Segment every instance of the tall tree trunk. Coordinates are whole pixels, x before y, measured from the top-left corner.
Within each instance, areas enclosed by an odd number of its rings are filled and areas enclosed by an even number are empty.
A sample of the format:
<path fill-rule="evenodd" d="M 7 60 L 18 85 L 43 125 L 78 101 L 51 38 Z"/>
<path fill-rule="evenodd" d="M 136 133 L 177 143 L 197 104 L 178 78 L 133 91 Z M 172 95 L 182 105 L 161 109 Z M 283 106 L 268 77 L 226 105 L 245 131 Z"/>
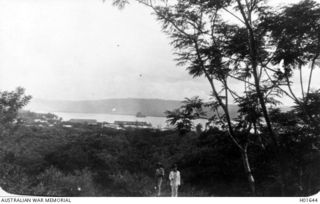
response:
<path fill-rule="evenodd" d="M 284 196 L 284 170 L 283 165 L 285 161 L 283 161 L 282 156 L 282 151 L 280 146 L 279 145 L 277 136 L 273 130 L 271 122 L 267 109 L 263 92 L 260 88 L 260 82 L 257 71 L 258 65 L 258 58 L 257 47 L 254 32 L 252 25 L 252 22 L 248 21 L 248 18 L 242 5 L 241 0 L 236 0 L 239 7 L 239 9 L 244 20 L 246 28 L 248 32 L 248 42 L 250 54 L 250 58 L 254 80 L 255 87 L 257 94 L 262 110 L 263 115 L 265 119 L 268 131 L 274 144 L 274 151 L 278 158 L 278 162 L 280 171 L 279 173 L 280 177 L 281 195 Z M 250 15 L 250 10 L 249 13 L 247 13 L 249 17 Z"/>
<path fill-rule="evenodd" d="M 308 85 L 307 91 L 306 94 L 307 95 L 309 94 L 310 90 L 312 77 L 314 68 L 315 68 L 315 63 L 316 59 L 320 56 L 319 55 L 318 53 L 313 59 L 311 64 L 311 68 L 309 76 Z"/>
<path fill-rule="evenodd" d="M 264 145 L 260 134 L 258 134 L 257 127 L 257 123 L 255 123 L 257 122 L 253 123 L 254 127 L 254 133 L 257 138 L 258 138 L 258 142 L 260 143 L 262 149 L 265 150 L 265 145 Z"/>
<path fill-rule="evenodd" d="M 245 147 L 242 151 L 241 149 L 241 154 L 244 167 L 248 181 L 250 187 L 251 193 L 254 196 L 256 196 L 255 182 L 250 165 L 250 164 L 247 152 L 247 147 Z"/>
<path fill-rule="evenodd" d="M 298 173 L 299 179 L 298 179 L 300 194 L 300 196 L 303 196 L 303 194 L 302 194 L 304 189 L 303 186 L 303 170 L 301 166 L 298 168 Z"/>
<path fill-rule="evenodd" d="M 302 98 L 304 102 L 305 100 L 305 96 L 303 84 L 302 69 L 302 65 L 303 64 L 299 63 L 299 69 L 300 83 Z"/>
<path fill-rule="evenodd" d="M 228 126 L 228 134 L 231 139 L 234 143 L 239 149 L 242 153 L 242 158 L 245 169 L 247 173 L 247 174 L 251 174 L 248 177 L 249 185 L 253 195 L 255 195 L 255 185 L 253 176 L 251 172 L 250 165 L 246 151 L 237 140 L 235 136 L 235 131 L 234 133 L 231 121 L 230 113 L 229 113 L 227 101 L 226 100 L 226 104 L 224 103 L 223 102 L 216 89 L 214 84 L 213 79 L 210 75 L 206 70 L 200 54 L 198 45 L 197 41 L 194 41 L 196 52 L 198 59 L 201 63 L 201 66 L 204 73 L 211 87 L 214 96 L 223 110 L 225 114 L 226 119 Z"/>

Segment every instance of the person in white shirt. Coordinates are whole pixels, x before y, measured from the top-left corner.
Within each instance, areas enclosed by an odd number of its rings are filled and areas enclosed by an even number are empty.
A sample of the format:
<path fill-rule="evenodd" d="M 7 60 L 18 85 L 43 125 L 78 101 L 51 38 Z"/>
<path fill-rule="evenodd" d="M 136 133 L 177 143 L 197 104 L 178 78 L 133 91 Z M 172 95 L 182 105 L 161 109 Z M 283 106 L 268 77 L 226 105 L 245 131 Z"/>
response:
<path fill-rule="evenodd" d="M 170 184 L 171 188 L 171 196 L 174 197 L 178 197 L 178 188 L 180 185 L 180 171 L 179 173 L 178 168 L 176 164 L 173 167 L 173 171 L 172 169 L 169 175 Z"/>

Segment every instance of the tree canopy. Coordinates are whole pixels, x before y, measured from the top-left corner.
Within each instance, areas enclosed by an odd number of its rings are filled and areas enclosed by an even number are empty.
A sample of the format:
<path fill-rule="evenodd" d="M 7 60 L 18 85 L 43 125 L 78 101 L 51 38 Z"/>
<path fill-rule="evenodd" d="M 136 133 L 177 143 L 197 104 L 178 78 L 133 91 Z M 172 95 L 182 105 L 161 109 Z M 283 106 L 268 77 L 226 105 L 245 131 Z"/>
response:
<path fill-rule="evenodd" d="M 218 117 L 221 123 L 225 124 L 228 130 L 228 135 L 241 152 L 244 167 L 253 195 L 255 191 L 255 183 L 247 153 L 247 149 L 250 144 L 249 136 L 239 132 L 239 126 L 247 123 L 247 132 L 254 128 L 254 134 L 259 135 L 268 141 L 273 143 L 273 151 L 279 155 L 283 155 L 281 144 L 281 134 L 271 116 L 269 108 L 278 104 L 277 98 L 285 95 L 293 99 L 301 113 L 305 116 L 305 123 L 316 128 L 315 116 L 306 105 L 307 101 L 316 103 L 309 93 L 311 89 L 311 82 L 313 71 L 317 65 L 316 62 L 319 58 L 320 5 L 313 0 L 305 0 L 298 3 L 286 6 L 277 11 L 269 6 L 262 0 L 196 0 L 192 1 L 180 0 L 175 1 L 135 0 L 150 8 L 156 17 L 162 24 L 162 29 L 171 39 L 171 44 L 175 50 L 177 64 L 184 67 L 192 77 L 205 77 L 212 91 L 214 112 L 220 107 L 223 111 L 223 117 Z M 236 124 L 232 120 L 228 108 L 231 100 L 240 106 L 239 115 L 244 117 L 238 119 Z M 293 70 L 299 69 L 302 100 L 298 98 L 298 91 L 292 89 Z M 285 187 L 284 157 L 279 156 L 279 181 L 283 195 Z M 185 118 L 187 126 L 190 126 L 190 115 L 183 115 L 179 110 L 168 112 L 168 116 L 171 121 L 180 124 L 175 118 Z M 308 63 L 311 67 L 306 91 L 303 85 L 302 71 Z M 245 92 L 241 93 L 234 90 L 230 79 L 235 80 L 244 87 Z M 117 0 L 113 3 L 122 7 L 130 1 L 127 0 Z M 257 127 L 257 123 L 263 118 L 263 124 Z M 234 21 L 229 20 L 226 15 L 232 16 Z"/>

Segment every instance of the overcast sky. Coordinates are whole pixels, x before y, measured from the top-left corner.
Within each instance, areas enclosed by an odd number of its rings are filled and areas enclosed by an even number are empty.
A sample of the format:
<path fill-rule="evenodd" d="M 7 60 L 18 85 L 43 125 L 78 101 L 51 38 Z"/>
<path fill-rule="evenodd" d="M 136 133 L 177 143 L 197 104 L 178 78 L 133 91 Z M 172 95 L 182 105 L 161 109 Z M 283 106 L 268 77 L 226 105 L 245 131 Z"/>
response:
<path fill-rule="evenodd" d="M 145 7 L 135 4 L 129 6 L 122 10 L 112 7 L 110 0 L 103 4 L 101 0 L 0 0 L 0 90 L 12 90 L 18 86 L 26 87 L 27 93 L 36 98 L 51 99 L 83 100 L 113 98 L 125 98 L 129 97 L 142 98 L 181 99 L 198 95 L 207 98 L 210 92 L 208 85 L 204 78 L 194 79 L 181 67 L 177 67 L 173 59 L 173 51 L 169 44 L 169 39 L 161 30 L 160 25 Z"/>

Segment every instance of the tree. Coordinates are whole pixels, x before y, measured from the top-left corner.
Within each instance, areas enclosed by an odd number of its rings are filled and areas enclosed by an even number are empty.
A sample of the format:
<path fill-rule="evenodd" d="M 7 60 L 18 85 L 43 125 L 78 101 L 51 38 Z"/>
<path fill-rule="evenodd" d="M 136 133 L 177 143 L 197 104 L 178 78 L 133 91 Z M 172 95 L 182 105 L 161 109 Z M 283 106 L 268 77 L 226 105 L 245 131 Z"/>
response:
<path fill-rule="evenodd" d="M 202 109 L 203 104 L 202 100 L 197 97 L 195 97 L 191 99 L 187 98 L 182 102 L 183 104 L 181 107 L 172 111 L 167 111 L 165 112 L 167 119 L 168 117 L 167 121 L 172 125 L 175 125 L 180 135 L 183 135 L 191 131 L 193 125 L 192 121 L 196 119 L 202 118 L 206 115 Z"/>
<path fill-rule="evenodd" d="M 304 123 L 301 117 L 306 117 L 302 112 L 300 115 L 298 110 L 293 109 L 287 112 L 281 112 L 280 109 L 271 109 L 270 114 L 275 130 L 278 132 L 281 146 L 285 151 L 282 152 L 286 155 L 285 169 L 287 177 L 291 177 L 290 179 L 286 178 L 285 181 L 288 185 L 288 189 L 296 191 L 294 195 L 309 195 L 318 191 L 317 187 L 310 185 L 311 182 L 318 182 L 317 167 L 319 164 L 320 159 L 319 148 L 320 142 L 319 133 L 309 124 Z"/>
<path fill-rule="evenodd" d="M 314 1 L 310 0 L 305 0 L 295 5 L 285 7 L 278 12 L 273 11 L 266 14 L 263 19 L 261 26 L 268 30 L 270 39 L 270 46 L 276 47 L 270 59 L 273 65 L 277 65 L 278 69 L 266 67 L 265 71 L 270 79 L 279 89 L 293 100 L 300 108 L 303 114 L 305 115 L 304 120 L 311 124 L 319 129 L 319 125 L 312 116 L 312 112 L 308 111 L 305 105 L 309 99 L 308 97 L 311 90 L 311 83 L 314 69 L 318 66 L 317 61 L 320 55 L 320 5 Z M 300 92 L 295 92 L 292 88 L 292 81 L 293 71 L 298 69 L 300 75 L 301 101 L 297 95 Z M 310 65 L 310 73 L 307 79 L 307 89 L 305 89 L 302 74 L 303 70 L 306 69 L 306 65 Z"/>
<path fill-rule="evenodd" d="M 18 111 L 30 101 L 31 97 L 32 96 L 25 95 L 25 91 L 23 88 L 19 87 L 14 91 L 10 92 L 6 91 L 0 91 L 0 140 L 2 140 L 8 136 L 12 136 L 17 127 L 19 123 L 18 115 Z M 7 153 L 3 154 L 4 150 L 3 152 L 4 147 L 2 146 L 1 145 L 0 149 L 2 156 L 6 157 Z M 5 169 L 5 171 L 10 171 L 10 167 L 6 167 L 4 164 L 4 166 L 1 170 Z M 12 153 L 11 152 L 7 155 L 11 155 L 8 157 L 14 157 Z M 5 175 L 1 175 L 0 181 L 1 179 L 1 182 L 4 176 L 5 178 Z M 3 146 L 3 142 L 1 142 L 2 144 Z"/>
<path fill-rule="evenodd" d="M 18 123 L 18 111 L 23 107 L 31 100 L 31 96 L 27 95 L 25 95 L 25 89 L 18 87 L 16 90 L 11 92 L 5 91 L 0 92 L 0 126 L 1 134 L 7 129 L 12 127 L 14 124 Z"/>
<path fill-rule="evenodd" d="M 179 0 L 172 2 L 167 1 L 137 0 L 136 1 L 152 9 L 157 18 L 162 24 L 162 28 L 172 39 L 171 43 L 176 51 L 178 65 L 184 66 L 192 77 L 199 77 L 203 76 L 207 79 L 214 98 L 214 110 L 221 108 L 224 116 L 219 119 L 228 126 L 228 134 L 230 138 L 240 151 L 250 187 L 253 195 L 255 194 L 255 184 L 247 152 L 249 142 L 241 143 L 238 136 L 237 127 L 247 118 L 254 125 L 261 116 L 264 120 L 267 131 L 264 136 L 271 139 L 276 154 L 283 155 L 281 151 L 279 136 L 274 127 L 268 111 L 268 105 L 271 93 L 291 95 L 280 87 L 284 84 L 283 73 L 270 66 L 279 65 L 288 53 L 293 60 L 284 62 L 285 78 L 291 77 L 289 64 L 299 62 L 300 69 L 305 62 L 312 60 L 312 66 L 315 66 L 315 61 L 318 57 L 318 39 L 316 34 L 320 33 L 318 29 L 320 22 L 318 18 L 318 4 L 308 0 L 303 3 L 284 8 L 281 13 L 277 14 L 265 5 L 263 0 L 197 0 L 193 1 Z M 228 109 L 230 98 L 242 106 L 242 114 L 247 116 L 238 121 L 239 125 L 234 125 Z M 298 49 L 299 53 L 303 54 L 303 63 L 301 63 L 300 55 L 290 52 L 291 45 L 300 45 L 298 38 L 302 36 L 307 39 L 301 42 L 311 45 L 303 49 Z M 231 88 L 230 79 L 235 79 L 242 83 L 245 90 L 244 95 L 240 95 Z M 286 158 L 279 157 L 278 162 L 282 194 L 284 195 L 285 187 L 283 180 L 284 170 L 282 166 Z M 299 13 L 304 17 L 301 24 L 288 23 L 292 17 L 299 18 Z M 237 23 L 231 23 L 222 17 L 227 13 L 234 17 Z M 118 0 L 113 3 L 122 6 L 129 1 L 123 0 Z M 260 107 L 247 107 L 246 103 L 253 102 Z M 272 78 L 269 72 L 282 77 Z M 277 32 L 283 26 L 285 32 Z M 286 37 L 291 43 L 288 47 Z M 286 80 L 285 84 L 290 85 L 290 81 Z M 310 88 L 311 79 L 309 80 L 308 91 Z M 280 25 L 276 24 L 280 18 Z M 291 34 L 290 29 L 296 31 Z M 316 6 L 315 10 L 310 5 Z M 308 11 L 313 12 L 307 15 Z M 313 20 L 308 24 L 309 19 Z M 291 12 L 296 10 L 299 12 Z"/>
<path fill-rule="evenodd" d="M 293 108 L 297 116 L 301 119 L 301 123 L 303 123 L 312 127 L 313 127 L 316 133 L 320 133 L 319 132 L 318 124 L 320 123 L 320 106 L 319 108 L 320 100 L 320 90 L 316 90 L 306 94 L 305 98 L 299 99 L 298 100 Z M 313 124 L 308 122 L 311 117 Z"/>

